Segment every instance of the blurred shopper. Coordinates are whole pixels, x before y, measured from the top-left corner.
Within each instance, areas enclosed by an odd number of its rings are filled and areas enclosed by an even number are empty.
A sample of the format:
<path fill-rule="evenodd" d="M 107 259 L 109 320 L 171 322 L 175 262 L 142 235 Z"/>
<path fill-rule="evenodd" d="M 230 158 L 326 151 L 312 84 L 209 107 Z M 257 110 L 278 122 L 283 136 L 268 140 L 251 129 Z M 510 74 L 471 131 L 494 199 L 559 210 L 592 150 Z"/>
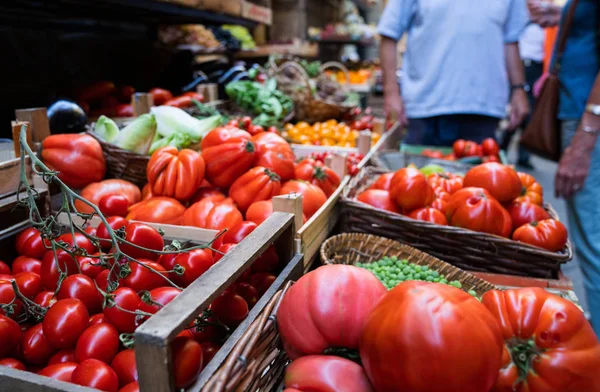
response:
<path fill-rule="evenodd" d="M 537 80 L 542 76 L 544 67 L 543 63 L 545 52 L 544 53 L 545 34 L 544 29 L 538 24 L 531 22 L 527 26 L 520 38 L 519 43 L 520 54 L 523 61 L 525 73 L 526 89 L 530 107 L 533 109 L 535 102 L 532 87 Z M 519 143 L 517 165 L 531 170 L 533 167 L 530 161 L 530 153 Z M 516 130 L 512 129 L 504 132 L 501 139 L 500 148 L 504 150 L 508 150 L 512 137 L 516 134 Z M 524 129 L 527 127 L 529 120 L 529 115 L 519 128 Z"/>
<path fill-rule="evenodd" d="M 600 133 L 600 60 L 599 50 L 600 6 L 598 0 L 568 0 L 561 17 L 560 8 L 537 0 L 530 0 L 528 4 L 534 21 L 547 26 L 559 23 L 564 28 L 566 14 L 574 1 L 577 1 L 573 21 L 568 32 L 565 49 L 561 56 L 554 54 L 554 61 L 559 57 L 558 76 L 561 83 L 558 117 L 561 122 L 563 154 L 559 163 L 555 181 L 555 191 L 558 196 L 566 199 L 568 208 L 569 228 L 570 237 L 575 246 L 579 262 L 584 275 L 585 285 L 592 321 L 596 334 L 600 336 L 600 197 L 600 143 L 597 138 Z"/>
<path fill-rule="evenodd" d="M 389 0 L 378 26 L 381 37 L 381 61 L 384 77 L 385 109 L 388 115 L 398 119 L 401 123 L 408 126 L 407 144 L 450 145 L 457 139 L 462 138 L 479 142 L 488 137 L 494 137 L 500 119 L 505 117 L 506 103 L 510 101 L 512 109 L 509 121 L 509 129 L 515 129 L 527 117 L 529 110 L 524 73 L 517 43 L 528 20 L 525 0 L 465 1 L 441 0 Z M 396 79 L 396 43 L 404 33 L 408 33 L 407 50 L 403 63 L 402 78 L 399 86 Z"/>

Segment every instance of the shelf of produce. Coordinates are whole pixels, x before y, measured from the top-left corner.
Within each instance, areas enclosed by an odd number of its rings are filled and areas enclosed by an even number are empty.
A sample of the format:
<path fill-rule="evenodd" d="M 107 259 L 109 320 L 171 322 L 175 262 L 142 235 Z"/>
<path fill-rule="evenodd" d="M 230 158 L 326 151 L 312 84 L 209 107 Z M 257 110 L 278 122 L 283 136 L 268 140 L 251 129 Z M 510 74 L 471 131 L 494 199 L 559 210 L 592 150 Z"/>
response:
<path fill-rule="evenodd" d="M 259 46 L 254 50 L 246 50 L 234 54 L 234 58 L 245 59 L 268 57 L 272 55 L 290 55 L 310 58 L 318 56 L 318 45 L 307 45 L 285 44 L 274 44 L 272 45 L 265 45 Z"/>

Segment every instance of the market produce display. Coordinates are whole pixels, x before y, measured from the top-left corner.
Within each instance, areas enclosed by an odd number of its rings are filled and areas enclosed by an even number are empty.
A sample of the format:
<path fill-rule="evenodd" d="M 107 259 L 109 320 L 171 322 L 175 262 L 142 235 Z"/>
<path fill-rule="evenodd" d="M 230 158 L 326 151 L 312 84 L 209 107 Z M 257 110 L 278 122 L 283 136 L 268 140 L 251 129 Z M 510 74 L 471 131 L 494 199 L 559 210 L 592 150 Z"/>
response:
<path fill-rule="evenodd" d="M 293 103 L 291 99 L 276 88 L 276 83 L 274 79 L 270 79 L 267 83 L 263 84 L 257 82 L 247 81 L 240 81 L 229 83 L 225 89 L 227 96 L 239 106 L 244 109 L 249 110 L 257 116 L 252 120 L 255 124 L 267 127 L 277 125 L 293 111 Z"/>
<path fill-rule="evenodd" d="M 554 252 L 562 251 L 567 243 L 567 230 L 561 222 L 551 218 L 550 214 L 540 205 L 543 203 L 542 188 L 531 175 L 517 172 L 509 166 L 494 162 L 489 162 L 474 167 L 467 172 L 464 177 L 454 173 L 446 173 L 440 166 L 432 165 L 418 169 L 412 166 L 382 175 L 366 190 L 356 196 L 356 200 L 393 213 L 400 213 L 414 219 L 421 220 L 441 225 L 449 225 L 509 238 Z"/>
<path fill-rule="evenodd" d="M 451 150 L 446 152 L 446 149 L 424 148 L 420 153 L 425 156 L 433 158 L 453 161 L 458 160 L 470 160 L 473 158 L 479 158 L 484 162 L 500 162 L 500 150 L 496 141 L 492 138 L 487 138 L 480 144 L 472 141 L 460 139 L 455 142 L 454 143 Z"/>
<path fill-rule="evenodd" d="M 359 135 L 361 131 L 372 130 L 374 117 L 371 115 L 366 115 L 359 119 L 348 124 L 335 120 L 331 120 L 324 122 L 318 122 L 311 125 L 305 122 L 299 122 L 295 124 L 286 124 L 282 132 L 282 136 L 294 143 L 306 145 L 331 146 L 352 148 L 356 148 Z M 371 144 L 374 145 L 379 141 L 381 135 L 371 131 Z"/>

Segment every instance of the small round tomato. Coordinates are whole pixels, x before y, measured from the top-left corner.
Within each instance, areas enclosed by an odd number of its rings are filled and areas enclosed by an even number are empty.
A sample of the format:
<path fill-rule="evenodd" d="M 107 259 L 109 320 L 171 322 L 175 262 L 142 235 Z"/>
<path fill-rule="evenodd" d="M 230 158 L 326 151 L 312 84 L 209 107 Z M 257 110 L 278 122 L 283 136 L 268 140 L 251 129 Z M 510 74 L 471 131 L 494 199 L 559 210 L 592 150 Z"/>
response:
<path fill-rule="evenodd" d="M 295 168 L 295 178 L 299 180 L 303 180 L 319 187 L 324 192 L 327 197 L 331 196 L 335 191 L 341 182 L 341 180 L 337 174 L 330 168 L 326 166 L 322 162 L 309 158 L 307 158 L 298 163 Z"/>
<path fill-rule="evenodd" d="M 106 292 L 111 292 L 116 290 L 121 285 L 119 280 L 117 283 L 117 274 L 113 271 L 112 276 L 109 269 L 105 269 L 94 278 L 94 280 L 100 289 Z M 111 287 L 108 286 L 110 282 Z"/>
<path fill-rule="evenodd" d="M 392 199 L 389 191 L 380 189 L 369 189 L 357 195 L 356 200 L 374 207 L 377 208 L 396 213 L 401 213 L 401 210 L 395 203 Z"/>
<path fill-rule="evenodd" d="M 239 120 L 239 124 L 241 127 L 242 128 L 246 130 L 249 130 L 249 128 L 252 124 L 252 118 L 249 116 L 244 116 Z"/>
<path fill-rule="evenodd" d="M 71 381 L 72 383 L 97 389 L 108 392 L 118 392 L 118 377 L 112 368 L 103 362 L 95 359 L 87 359 L 79 364 L 74 370 L 72 374 Z"/>
<path fill-rule="evenodd" d="M 15 258 L 12 264 L 12 275 L 22 272 L 32 272 L 41 275 L 41 264 L 42 264 L 41 260 L 33 258 L 26 256 L 19 256 Z M 11 272 L 0 272 L 1 273 L 9 273 Z"/>
<path fill-rule="evenodd" d="M 79 337 L 88 326 L 89 320 L 89 313 L 85 305 L 81 300 L 74 298 L 68 298 L 56 302 L 53 306 L 49 308 L 42 323 L 44 335 L 49 343 L 54 347 L 60 349 L 65 349 L 74 347 Z"/>
<path fill-rule="evenodd" d="M 105 363 L 110 364 L 113 359 L 118 352 L 120 343 L 119 338 L 119 334 L 116 328 L 112 325 L 108 323 L 102 323 L 88 327 L 83 333 L 77 341 L 75 353 L 77 361 L 80 362 L 91 358 L 99 360 Z"/>
<path fill-rule="evenodd" d="M 251 271 L 256 272 L 272 272 L 276 270 L 279 262 L 279 257 L 276 248 L 272 245 L 266 249 L 252 265 L 251 267 Z"/>
<path fill-rule="evenodd" d="M 14 276 L 15 280 L 20 292 L 27 298 L 32 300 L 43 290 L 43 286 L 41 278 L 37 273 L 29 272 L 21 272 Z"/>
<path fill-rule="evenodd" d="M 44 287 L 49 290 L 55 290 L 57 287 L 59 277 L 62 272 L 68 276 L 79 273 L 79 266 L 77 261 L 67 252 L 60 249 L 56 251 L 56 258 L 52 250 L 47 251 L 42 259 L 41 272 L 41 277 Z"/>
<path fill-rule="evenodd" d="M 552 219 L 547 219 L 537 222 L 532 222 L 524 225 L 517 229 L 513 234 L 513 240 L 526 243 L 554 252 L 560 251 L 566 246 L 568 234 L 566 227 L 559 221 Z"/>
<path fill-rule="evenodd" d="M 72 233 L 66 233 L 59 236 L 56 240 L 58 242 L 65 242 L 71 248 L 75 248 L 75 247 L 83 249 L 90 255 L 96 251 L 94 246 L 90 240 L 82 233 L 76 232 L 74 237 Z"/>
<path fill-rule="evenodd" d="M 124 195 L 110 194 L 106 195 L 100 199 L 98 206 L 101 212 L 106 216 L 119 216 L 123 217 L 127 215 L 128 209 L 130 205 L 128 197 Z"/>
<path fill-rule="evenodd" d="M 124 285 L 133 289 L 137 292 L 145 290 L 150 290 L 167 284 L 167 281 L 164 279 L 168 274 L 164 267 L 156 262 L 140 259 L 136 261 L 129 261 L 128 264 L 131 272 L 127 275 L 123 281 Z"/>
<path fill-rule="evenodd" d="M 258 272 L 251 275 L 249 283 L 257 289 L 260 295 L 263 295 L 273 283 L 276 279 L 276 276 L 272 274 L 263 272 Z"/>
<path fill-rule="evenodd" d="M 249 133 L 253 136 L 259 134 L 263 132 L 265 132 L 264 127 L 263 127 L 260 125 L 250 125 L 247 129 Z"/>
<path fill-rule="evenodd" d="M 493 138 L 488 138 L 484 139 L 481 145 L 483 155 L 488 156 L 497 156 L 499 153 L 499 147 L 495 139 Z"/>
<path fill-rule="evenodd" d="M 551 218 L 549 214 L 545 209 L 538 205 L 528 202 L 517 202 L 510 204 L 507 208 L 507 210 L 511 216 L 513 224 L 513 231 L 524 225 L 528 223 L 535 222 Z"/>
<path fill-rule="evenodd" d="M 135 313 L 137 310 L 141 300 L 138 294 L 133 289 L 126 287 L 121 287 L 113 292 L 109 301 L 109 305 L 104 307 L 103 313 L 107 321 L 115 326 L 120 333 L 133 333 L 137 326 L 136 318 L 137 316 Z M 118 305 L 118 308 L 113 305 Z"/>
<path fill-rule="evenodd" d="M 170 276 L 173 281 L 179 285 L 186 287 L 193 282 L 205 272 L 214 264 L 212 252 L 210 249 L 196 249 L 189 252 L 180 254 L 174 259 L 174 264 L 179 265 L 184 268 L 183 274 L 179 275 L 174 272 L 170 272 Z"/>
<path fill-rule="evenodd" d="M 202 368 L 203 361 L 201 345 L 192 339 L 184 337 L 176 337 L 171 344 L 171 349 L 173 360 L 173 374 L 175 386 L 177 388 L 185 388 L 191 385 L 197 378 Z"/>
<path fill-rule="evenodd" d="M 20 326 L 15 321 L 8 317 L 0 314 L 0 357 L 3 357 L 10 353 L 19 343 L 21 339 L 22 334 Z"/>
<path fill-rule="evenodd" d="M 154 104 L 158 106 L 162 105 L 166 102 L 174 98 L 171 92 L 165 89 L 159 88 L 153 88 L 148 92 L 152 95 Z"/>
<path fill-rule="evenodd" d="M 215 299 L 211 305 L 210 309 L 218 320 L 229 327 L 235 327 L 241 323 L 247 316 L 249 310 L 248 305 L 242 296 L 235 294 L 223 294 Z"/>
<path fill-rule="evenodd" d="M 107 322 L 106 318 L 103 313 L 99 313 L 90 317 L 89 322 L 89 326 L 95 325 Z"/>
<path fill-rule="evenodd" d="M 7 264 L 2 261 L 0 261 L 0 274 L 5 274 L 10 275 L 11 273 L 11 269 Z M 16 260 L 15 258 L 15 261 L 13 261 L 13 267 Z M 17 272 L 21 272 L 23 271 L 19 271 Z M 16 272 L 12 272 L 13 274 Z M 21 257 L 20 255 L 19 257 Z"/>
<path fill-rule="evenodd" d="M 213 254 L 213 260 L 215 263 L 217 262 L 226 254 L 233 248 L 238 244 L 227 243 L 220 246 Z"/>
<path fill-rule="evenodd" d="M 71 349 L 64 349 L 66 350 L 61 350 L 56 353 L 50 357 L 48 361 L 48 365 L 50 365 L 68 362 L 77 362 L 75 355 L 75 350 Z"/>
<path fill-rule="evenodd" d="M 217 249 L 223 244 L 236 244 L 242 241 L 246 237 L 253 231 L 255 230 L 258 225 L 254 222 L 250 221 L 242 221 L 228 230 L 213 243 L 213 247 Z"/>
<path fill-rule="evenodd" d="M 143 223 L 134 222 L 129 224 L 126 229 L 126 235 L 125 240 L 130 242 L 136 245 L 150 250 L 144 250 L 125 243 L 120 244 L 121 250 L 128 255 L 136 259 L 148 259 L 154 261 L 158 259 L 159 255 L 151 250 L 157 251 L 162 251 L 164 246 L 164 240 L 158 231 L 152 227 Z"/>
<path fill-rule="evenodd" d="M 100 245 L 105 249 L 109 249 L 112 245 L 108 231 L 105 224 L 102 221 L 98 226 L 96 231 L 96 235 L 100 240 Z M 120 216 L 112 216 L 107 218 L 106 219 L 108 224 L 114 231 L 122 229 L 124 230 L 129 224 L 128 220 Z"/>
<path fill-rule="evenodd" d="M 117 375 L 119 381 L 119 385 L 125 386 L 126 385 L 138 381 L 138 374 L 136 364 L 135 353 L 133 349 L 127 349 L 118 353 L 114 358 L 111 364 L 111 366 Z"/>
<path fill-rule="evenodd" d="M 463 180 L 464 187 L 478 187 L 486 189 L 494 198 L 500 202 L 507 202 L 513 200 L 521 194 L 522 188 L 521 181 L 516 171 L 508 166 L 493 162 L 489 162 L 474 167 L 467 172 Z"/>
<path fill-rule="evenodd" d="M 52 364 L 44 368 L 38 372 L 39 375 L 52 378 L 58 380 L 66 382 L 70 382 L 74 369 L 79 365 L 75 362 L 66 362 L 62 363 Z"/>
<path fill-rule="evenodd" d="M 57 294 L 58 300 L 70 298 L 76 298 L 82 301 L 90 314 L 94 314 L 100 312 L 102 308 L 103 298 L 99 291 L 98 291 L 94 282 L 91 278 L 82 274 L 76 274 L 68 277 L 63 281 Z"/>
<path fill-rule="evenodd" d="M 15 241 L 15 244 L 17 252 L 20 255 L 31 257 L 36 259 L 40 259 L 43 257 L 47 250 L 41 237 L 40 231 L 32 227 L 26 229 L 18 235 Z"/>
<path fill-rule="evenodd" d="M 118 392 L 140 392 L 139 385 L 137 381 L 128 384 L 122 387 Z"/>
<path fill-rule="evenodd" d="M 237 294 L 241 296 L 246 302 L 250 310 L 256 304 L 260 296 L 257 289 L 253 286 L 248 283 L 238 283 L 235 288 Z"/>
<path fill-rule="evenodd" d="M 390 187 L 390 194 L 392 198 L 398 206 L 406 210 L 411 210 L 428 206 L 435 198 L 434 191 L 427 181 L 426 177 L 417 169 L 408 167 L 401 169 L 395 172 Z"/>
<path fill-rule="evenodd" d="M 174 299 L 177 295 L 181 293 L 181 290 L 174 287 L 168 286 L 161 287 L 155 288 L 149 291 L 146 298 L 143 294 L 140 302 L 139 309 L 144 312 L 153 314 L 157 312 L 161 307 L 166 305 Z"/>
<path fill-rule="evenodd" d="M 82 274 L 87 276 L 93 279 L 101 273 L 105 268 L 101 263 L 101 259 L 90 257 L 78 257 L 77 260 L 79 264 L 80 268 Z"/>
<path fill-rule="evenodd" d="M 0 360 L 0 366 L 8 367 L 13 369 L 25 371 L 26 369 L 25 365 L 20 361 L 16 359 L 12 358 L 3 358 L 1 359 Z"/>
<path fill-rule="evenodd" d="M 20 348 L 22 357 L 28 364 L 39 365 L 45 364 L 55 351 L 48 341 L 44 333 L 42 324 L 40 323 L 24 331 L 21 341 Z"/>
<path fill-rule="evenodd" d="M 394 171 L 389 173 L 385 173 L 379 176 L 375 182 L 371 185 L 370 189 L 378 189 L 385 190 L 389 191 L 391 184 L 392 179 L 394 175 Z"/>
<path fill-rule="evenodd" d="M 448 224 L 447 220 L 443 213 L 437 209 L 430 207 L 426 207 L 428 208 L 423 208 L 411 211 L 408 216 L 414 219 L 434 223 L 440 225 L 444 225 L 444 226 Z"/>
<path fill-rule="evenodd" d="M 49 307 L 56 303 L 57 299 L 56 299 L 53 291 L 42 291 L 34 298 L 34 302 L 39 305 L 45 307 Z"/>
<path fill-rule="evenodd" d="M 21 300 L 15 300 L 16 296 L 10 280 L 0 280 L 0 304 L 9 304 L 14 300 L 11 308 L 12 310 L 0 308 L 0 315 L 7 315 L 13 319 L 17 319 L 21 314 L 23 308 L 23 304 Z"/>
<path fill-rule="evenodd" d="M 264 201 L 259 201 L 254 203 L 250 206 L 246 212 L 246 217 L 247 221 L 250 221 L 257 225 L 258 225 L 265 221 L 273 212 L 273 207 L 272 200 L 268 200 Z"/>
<path fill-rule="evenodd" d="M 294 180 L 290 180 L 284 184 L 281 189 L 281 195 L 285 195 L 294 193 L 303 195 L 302 196 L 303 214 L 309 219 L 326 203 L 327 197 L 323 190 L 317 186 L 306 182 Z"/>

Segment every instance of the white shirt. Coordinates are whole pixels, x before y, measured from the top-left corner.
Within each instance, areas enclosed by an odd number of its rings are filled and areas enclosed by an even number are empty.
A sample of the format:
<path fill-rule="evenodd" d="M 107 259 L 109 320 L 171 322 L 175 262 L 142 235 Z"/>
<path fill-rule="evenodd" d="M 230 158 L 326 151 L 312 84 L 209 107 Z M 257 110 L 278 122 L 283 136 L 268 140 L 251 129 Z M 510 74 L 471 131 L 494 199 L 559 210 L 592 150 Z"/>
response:
<path fill-rule="evenodd" d="M 529 23 L 520 38 L 519 43 L 520 54 L 523 60 L 530 60 L 538 62 L 542 62 L 544 59 L 544 49 L 545 33 L 543 28 L 534 23 Z"/>

